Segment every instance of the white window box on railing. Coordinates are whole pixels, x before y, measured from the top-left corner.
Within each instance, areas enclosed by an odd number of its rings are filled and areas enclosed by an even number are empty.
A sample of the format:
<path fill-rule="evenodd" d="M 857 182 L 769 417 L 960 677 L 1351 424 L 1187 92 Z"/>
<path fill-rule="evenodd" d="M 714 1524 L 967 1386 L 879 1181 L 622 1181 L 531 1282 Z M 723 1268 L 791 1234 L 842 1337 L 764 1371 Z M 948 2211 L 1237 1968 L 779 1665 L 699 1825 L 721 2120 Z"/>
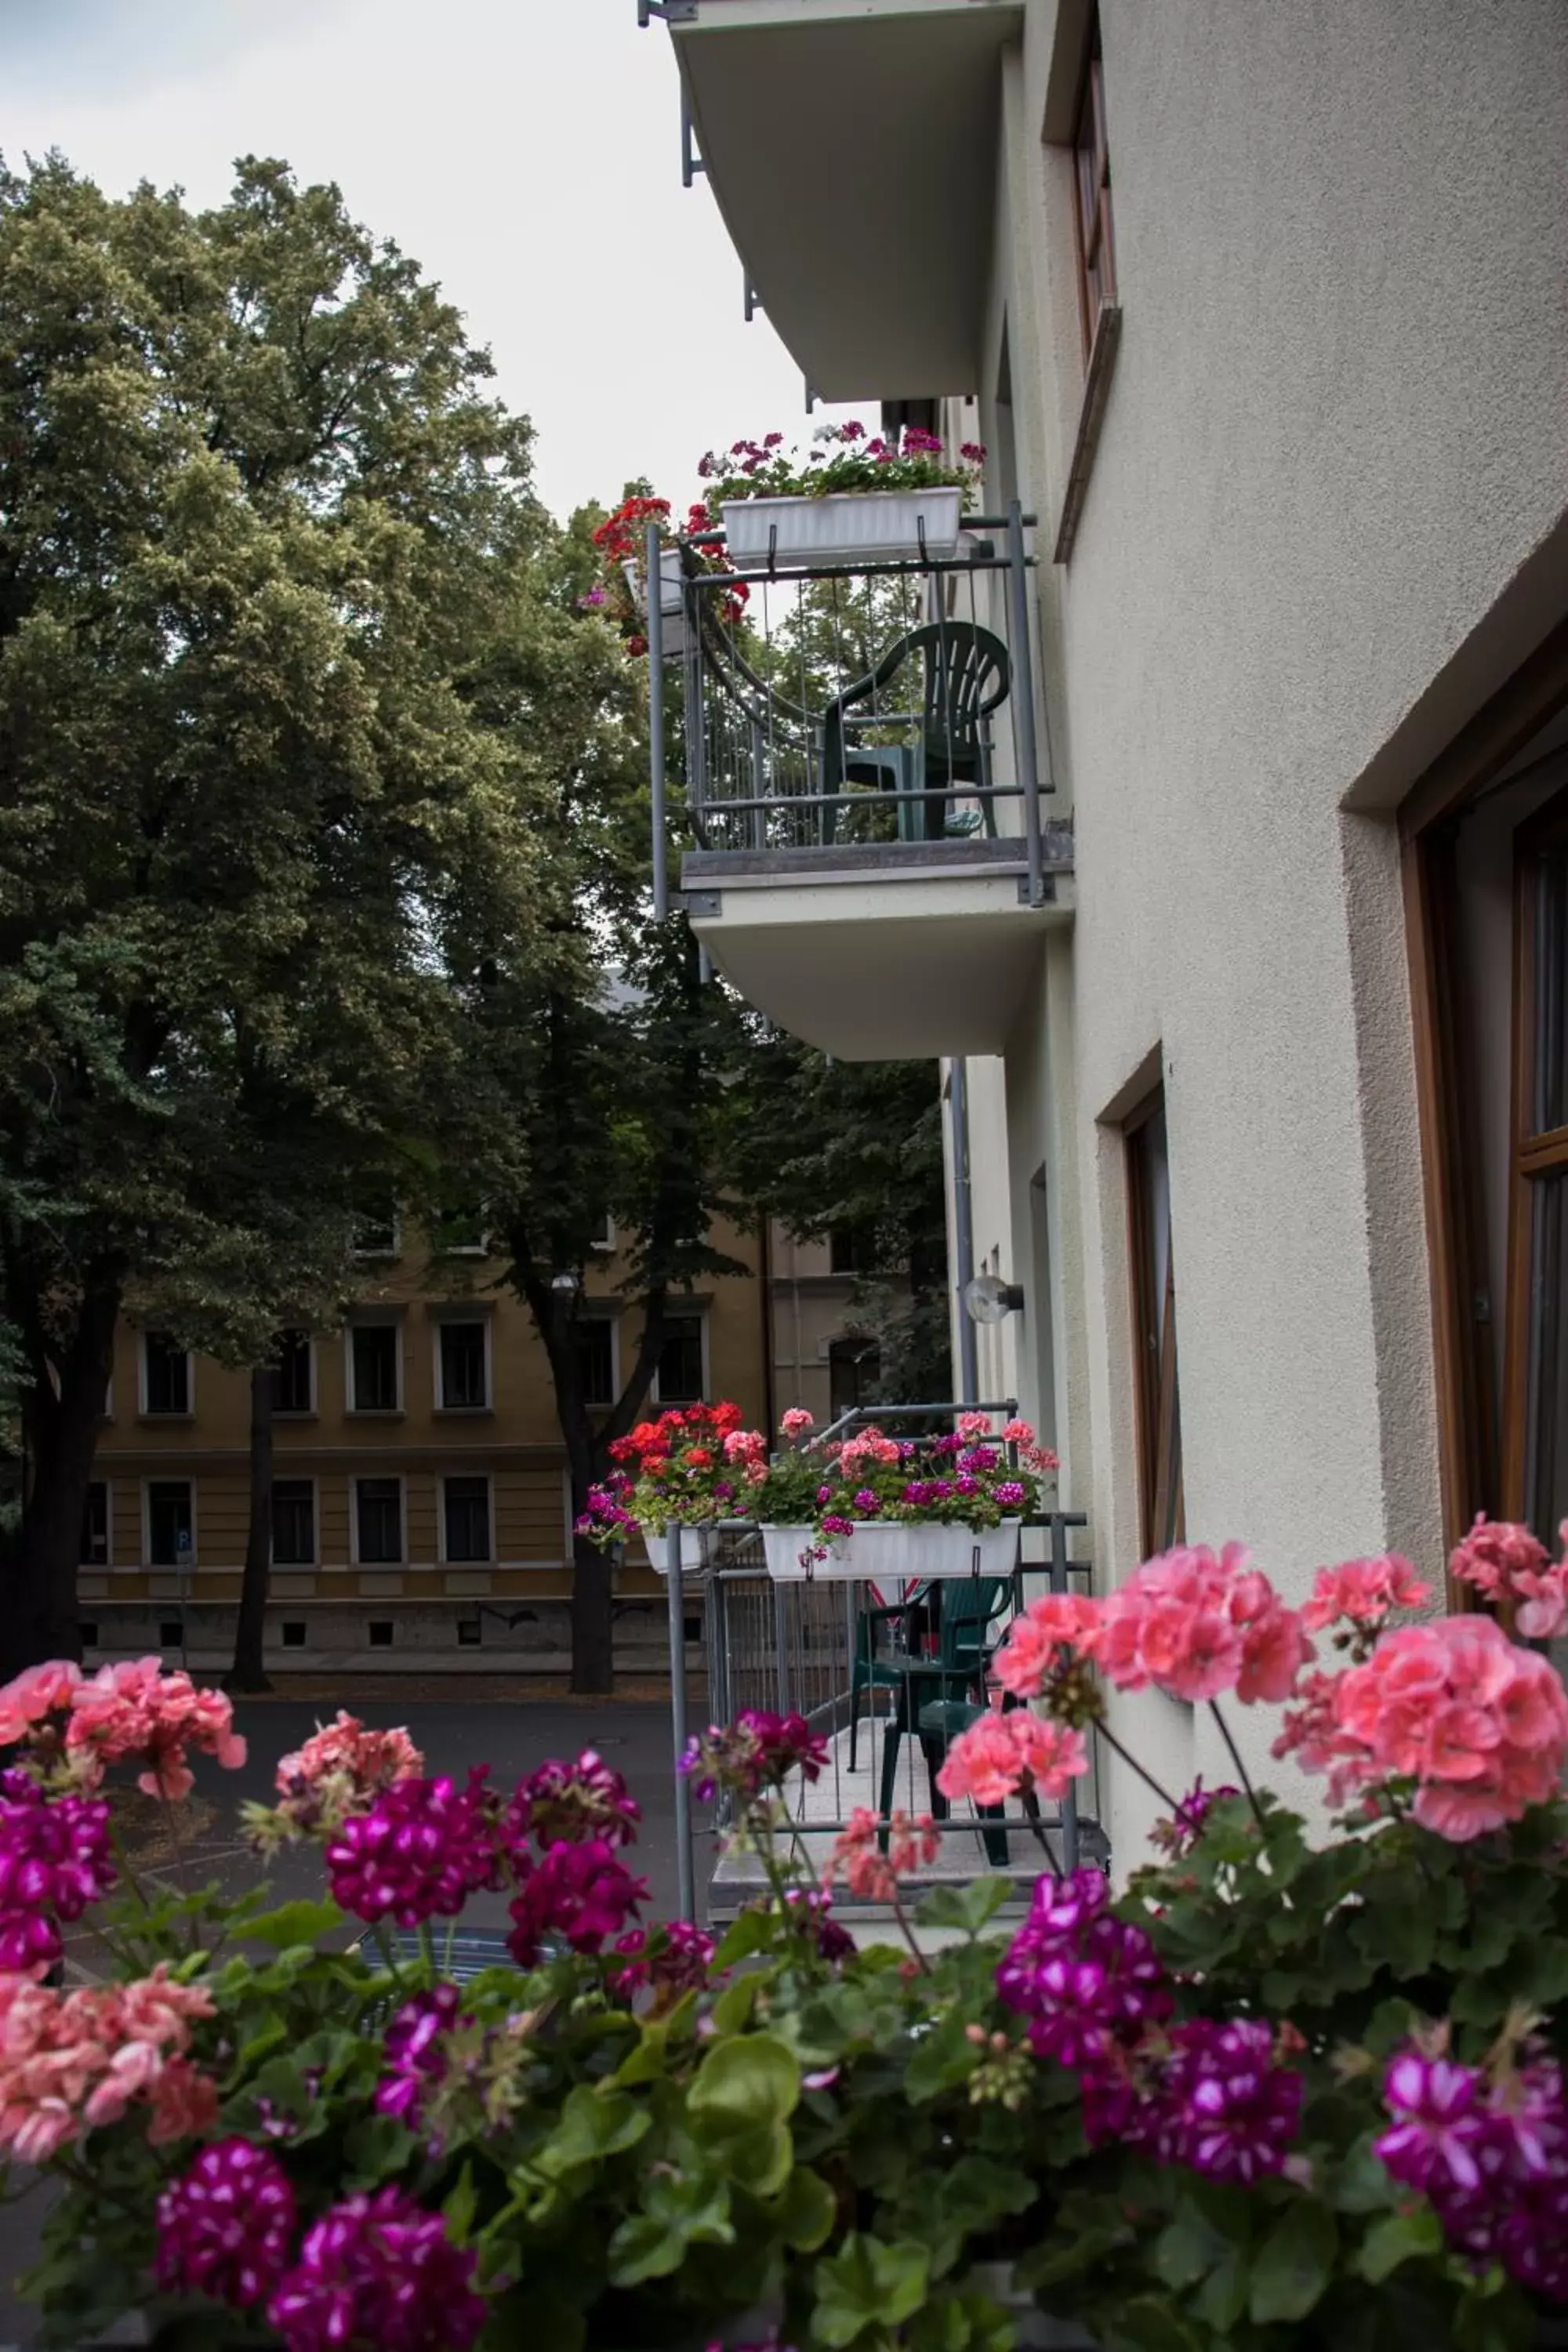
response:
<path fill-rule="evenodd" d="M 767 1574 L 777 1582 L 952 1579 L 973 1574 L 992 1578 L 1011 1576 L 1018 1561 L 1021 1519 L 1008 1518 L 994 1528 L 980 1530 L 941 1523 L 855 1522 L 853 1535 L 832 1541 L 825 1559 L 816 1560 L 814 1531 L 809 1526 L 762 1528 Z"/>
<path fill-rule="evenodd" d="M 956 554 L 962 517 L 963 489 L 946 487 L 919 490 L 860 492 L 826 496 L 726 500 L 721 508 L 731 564 L 743 570 L 768 566 L 787 570 L 816 565 L 845 566 L 899 560 L 949 560 Z"/>
<path fill-rule="evenodd" d="M 684 654 L 687 643 L 681 561 L 679 550 L 668 549 L 660 553 L 660 606 L 663 656 L 667 660 Z M 635 562 L 626 562 L 622 567 L 630 593 L 637 609 L 646 614 L 647 609 L 640 566 Z"/>

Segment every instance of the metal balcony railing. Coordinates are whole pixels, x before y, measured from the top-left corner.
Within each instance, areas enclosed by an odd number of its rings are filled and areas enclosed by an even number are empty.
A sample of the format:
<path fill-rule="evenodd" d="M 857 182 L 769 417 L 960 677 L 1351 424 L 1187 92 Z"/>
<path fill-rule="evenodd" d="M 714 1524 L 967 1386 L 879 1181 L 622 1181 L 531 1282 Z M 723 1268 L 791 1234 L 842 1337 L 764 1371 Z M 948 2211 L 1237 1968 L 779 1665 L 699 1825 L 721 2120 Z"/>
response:
<path fill-rule="evenodd" d="M 671 769 L 683 770 L 685 825 L 699 850 L 759 856 L 780 851 L 829 854 L 892 848 L 897 865 L 1014 863 L 1026 875 L 1028 903 L 1044 899 L 1041 797 L 1052 785 L 1042 770 L 1029 584 L 1034 521 L 1015 499 L 1005 514 L 965 517 L 955 556 L 927 554 L 895 561 L 723 569 L 720 538 L 671 552 L 649 528 L 644 576 L 661 586 L 647 601 L 657 912 L 666 911 Z M 679 663 L 679 694 L 671 697 L 665 683 Z"/>
<path fill-rule="evenodd" d="M 737 1520 L 703 1529 L 703 1567 L 683 1571 L 680 1531 L 652 1542 L 667 1578 L 673 1749 L 679 1760 L 694 1723 L 688 1677 L 688 1603 L 701 1598 L 707 1685 L 704 1720 L 726 1723 L 745 1707 L 802 1713 L 827 1742 L 828 1764 L 818 1780 L 785 1790 L 795 1834 L 818 1870 L 853 1810 L 867 1807 L 886 1822 L 894 1809 L 918 1815 L 931 1806 L 932 1750 L 900 1693 L 909 1676 L 909 1696 L 984 1705 L 984 1672 L 969 1676 L 972 1689 L 931 1663 L 918 1609 L 911 1622 L 902 1612 L 910 1595 L 880 1593 L 861 1580 L 777 1583 L 768 1578 L 758 1529 Z M 998 1818 L 961 1804 L 939 1823 L 942 1851 L 921 1883 L 960 1883 L 992 1867 L 1032 1879 L 1045 1864 L 1044 1846 L 1060 1868 L 1107 1858 L 1093 1794 L 1099 1785 L 1096 1754 L 1087 1816 L 1080 1816 L 1076 1791 L 1043 1811 L 1011 1802 Z M 1043 1578 L 1054 1591 L 1081 1589 L 1093 1566 L 1071 1556 L 1072 1533 L 1088 1524 L 1082 1514 L 1054 1512 L 1025 1523 L 1044 1532 L 1046 1557 L 1023 1562 L 993 1613 L 985 1647 L 993 1650 L 1024 1603 L 1026 1577 Z M 760 1892 L 742 1859 L 723 1858 L 722 1839 L 732 1823 L 721 1800 L 713 1821 L 721 1853 L 709 1884 L 709 1908 L 716 1917 Z M 678 1767 L 676 1818 L 679 1878 L 683 1916 L 695 1916 L 696 1868 L 689 1794 Z M 868 1420 L 938 1423 L 968 1407 L 929 1405 L 859 1409 L 822 1437 Z M 965 1579 L 942 1579 L 927 1619 L 940 1621 L 941 1591 L 964 1592 Z M 867 1675 L 868 1654 L 888 1671 Z"/>

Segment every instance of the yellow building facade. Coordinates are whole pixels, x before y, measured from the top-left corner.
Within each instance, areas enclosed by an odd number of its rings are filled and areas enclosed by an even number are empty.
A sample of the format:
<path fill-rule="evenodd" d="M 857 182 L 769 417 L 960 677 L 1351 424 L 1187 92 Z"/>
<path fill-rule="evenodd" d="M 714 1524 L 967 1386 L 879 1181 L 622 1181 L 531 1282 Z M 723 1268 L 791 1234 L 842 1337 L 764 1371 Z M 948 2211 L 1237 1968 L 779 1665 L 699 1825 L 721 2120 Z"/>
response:
<path fill-rule="evenodd" d="M 275 1666 L 409 1669 L 564 1665 L 571 1577 L 570 1494 L 546 1360 L 528 1312 L 481 1242 L 436 1252 L 422 1234 L 393 1225 L 365 1236 L 359 1297 L 342 1328 L 290 1336 L 278 1368 L 274 1430 L 274 1556 L 267 1654 Z M 250 1380 L 129 1320 L 121 1326 L 82 1541 L 78 1599 L 88 1659 L 153 1650 L 206 1667 L 228 1662 L 248 1522 Z M 721 1225 L 714 1245 L 754 1271 L 720 1279 L 676 1303 L 650 1407 L 731 1396 L 758 1424 L 773 1411 L 769 1307 L 759 1234 Z M 616 1289 L 623 1269 L 611 1232 L 585 1276 L 584 1368 L 595 1402 L 611 1403 L 640 1339 L 640 1317 Z M 624 1602 L 616 1638 L 631 1661 L 664 1642 L 653 1571 L 634 1560 L 619 1571 Z"/>

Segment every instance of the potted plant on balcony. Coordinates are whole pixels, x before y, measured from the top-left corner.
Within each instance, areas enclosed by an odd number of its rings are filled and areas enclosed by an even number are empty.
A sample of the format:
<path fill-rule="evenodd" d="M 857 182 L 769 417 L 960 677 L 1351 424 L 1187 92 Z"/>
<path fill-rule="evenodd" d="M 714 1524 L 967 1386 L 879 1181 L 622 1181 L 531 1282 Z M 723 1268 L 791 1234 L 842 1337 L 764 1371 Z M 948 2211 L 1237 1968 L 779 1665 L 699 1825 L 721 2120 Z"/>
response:
<path fill-rule="evenodd" d="M 647 653 L 647 525 L 651 521 L 659 525 L 661 539 L 659 564 L 662 651 L 666 660 L 683 656 L 689 646 L 685 580 L 689 571 L 722 572 L 729 569 L 718 549 L 698 537 L 680 541 L 668 535 L 668 499 L 637 493 L 624 499 L 591 534 L 603 562 L 603 576 L 579 600 L 583 609 L 599 614 L 616 629 L 629 656 Z M 736 583 L 718 596 L 719 617 L 735 625 L 742 618 L 749 593 L 743 583 Z M 691 530 L 700 533 L 707 522 L 706 509 L 694 506 L 688 520 Z"/>
<path fill-rule="evenodd" d="M 605 1483 L 590 1489 L 587 1507 L 574 1528 L 605 1549 L 642 1534 L 651 1563 L 660 1575 L 668 1573 L 666 1538 L 671 1528 L 680 1528 L 682 1569 L 700 1570 L 704 1563 L 704 1530 L 724 1520 L 746 1517 L 746 1468 L 759 1454 L 765 1459 L 766 1442 L 760 1433 L 742 1431 L 741 1407 L 729 1402 L 671 1409 L 613 1442 L 609 1449 L 615 1466 Z"/>
<path fill-rule="evenodd" d="M 769 1574 L 777 1581 L 1010 1575 L 1017 1562 L 1021 1520 L 1037 1510 L 1058 1465 L 1055 1455 L 1037 1446 L 1032 1426 L 1016 1419 L 996 1434 L 990 1413 L 961 1413 L 955 1432 L 933 1437 L 899 1440 L 871 1426 L 813 1453 L 785 1451 L 752 1499 L 761 1517 Z M 785 1439 L 797 1430 L 804 1415 L 786 1416 Z"/>
<path fill-rule="evenodd" d="M 784 451 L 782 434 L 771 433 L 761 443 L 739 441 L 727 452 L 706 454 L 700 465 L 710 526 L 722 521 L 729 561 L 737 567 L 795 570 L 827 566 L 847 568 L 896 560 L 950 559 L 957 552 L 963 510 L 976 497 L 985 452 L 978 444 L 964 444 L 951 460 L 939 436 L 908 426 L 900 437 L 868 436 L 861 424 L 822 425 L 805 457 Z"/>

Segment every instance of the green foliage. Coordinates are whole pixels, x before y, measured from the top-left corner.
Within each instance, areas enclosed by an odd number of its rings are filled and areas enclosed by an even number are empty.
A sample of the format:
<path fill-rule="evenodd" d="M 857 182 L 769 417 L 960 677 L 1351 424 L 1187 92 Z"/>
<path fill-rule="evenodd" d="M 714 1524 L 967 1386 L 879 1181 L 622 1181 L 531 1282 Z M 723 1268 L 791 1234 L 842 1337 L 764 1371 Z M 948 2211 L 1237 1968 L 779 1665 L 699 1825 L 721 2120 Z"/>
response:
<path fill-rule="evenodd" d="M 7 1634 L 37 1655 L 75 1639 L 70 1593 L 87 1469 L 116 1311 L 129 1302 L 237 1361 L 258 1361 L 279 1321 L 342 1296 L 355 1183 L 441 1123 L 439 1073 L 453 1062 L 448 969 L 478 925 L 506 926 L 520 960 L 533 930 L 529 761 L 473 693 L 475 649 L 525 634 L 525 579 L 548 530 L 528 485 L 530 428 L 487 396 L 488 362 L 415 264 L 355 225 L 334 187 L 300 187 L 282 163 L 247 159 L 228 203 L 203 214 L 147 184 L 114 202 L 57 159 L 0 178 L 0 719 L 8 786 L 0 841 L 0 1283 L 25 1354 L 33 1486 L 19 1538 Z"/>

